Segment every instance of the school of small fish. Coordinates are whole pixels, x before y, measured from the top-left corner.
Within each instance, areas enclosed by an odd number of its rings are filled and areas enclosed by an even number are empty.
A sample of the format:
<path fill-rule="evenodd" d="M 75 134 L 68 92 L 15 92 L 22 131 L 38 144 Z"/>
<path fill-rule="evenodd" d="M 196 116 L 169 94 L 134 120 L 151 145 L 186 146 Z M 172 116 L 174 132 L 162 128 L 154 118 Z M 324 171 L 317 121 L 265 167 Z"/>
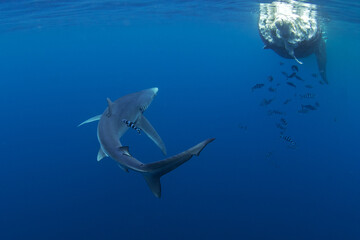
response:
<path fill-rule="evenodd" d="M 271 105 L 271 109 L 267 110 L 267 115 L 276 118 L 275 126 L 279 131 L 280 137 L 289 148 L 296 148 L 296 143 L 292 136 L 286 135 L 289 123 L 286 119 L 286 111 L 279 110 L 286 105 L 292 106 L 297 104 L 296 111 L 299 114 L 306 114 L 317 110 L 320 106 L 319 102 L 315 100 L 317 95 L 312 90 L 317 88 L 317 83 L 324 85 L 323 81 L 317 79 L 317 73 L 312 73 L 309 79 L 303 78 L 298 66 L 292 65 L 290 68 L 291 72 L 285 71 L 279 72 L 286 78 L 277 78 L 271 75 L 267 75 L 267 80 L 261 83 L 257 83 L 251 87 L 251 91 L 262 91 L 265 95 L 263 88 L 267 89 L 269 94 L 273 95 L 269 98 L 263 98 L 259 105 L 262 107 L 266 108 Z M 278 95 L 280 94 L 278 90 L 279 86 L 286 86 L 284 88 L 286 92 L 291 94 L 292 97 L 282 98 Z M 281 69 L 287 66 L 284 62 L 280 62 Z M 285 81 L 285 85 L 280 83 Z M 280 101 L 277 107 L 275 105 Z M 293 82 L 292 79 L 296 79 Z"/>

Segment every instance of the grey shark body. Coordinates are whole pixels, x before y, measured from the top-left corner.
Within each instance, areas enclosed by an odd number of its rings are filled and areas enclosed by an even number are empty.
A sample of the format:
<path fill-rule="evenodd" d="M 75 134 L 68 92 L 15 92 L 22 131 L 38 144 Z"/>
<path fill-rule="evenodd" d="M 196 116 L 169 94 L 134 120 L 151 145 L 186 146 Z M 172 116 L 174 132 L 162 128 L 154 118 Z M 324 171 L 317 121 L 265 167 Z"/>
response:
<path fill-rule="evenodd" d="M 161 190 L 160 177 L 176 168 L 190 159 L 193 155 L 198 155 L 204 147 L 215 139 L 208 139 L 181 153 L 172 157 L 156 162 L 145 164 L 133 157 L 129 152 L 129 148 L 121 144 L 120 139 L 129 128 L 126 122 L 136 126 L 136 128 L 144 132 L 160 148 L 164 155 L 166 155 L 166 149 L 163 141 L 147 119 L 143 115 L 144 111 L 148 108 L 158 91 L 158 88 L 152 88 L 127 95 L 120 98 L 113 102 L 107 98 L 108 106 L 102 114 L 89 119 L 79 125 L 99 120 L 97 131 L 98 138 L 100 145 L 100 149 L 98 153 L 97 160 L 99 161 L 105 157 L 110 157 L 116 161 L 127 173 L 129 169 L 141 173 L 144 177 L 153 194 L 157 197 L 161 197 Z"/>

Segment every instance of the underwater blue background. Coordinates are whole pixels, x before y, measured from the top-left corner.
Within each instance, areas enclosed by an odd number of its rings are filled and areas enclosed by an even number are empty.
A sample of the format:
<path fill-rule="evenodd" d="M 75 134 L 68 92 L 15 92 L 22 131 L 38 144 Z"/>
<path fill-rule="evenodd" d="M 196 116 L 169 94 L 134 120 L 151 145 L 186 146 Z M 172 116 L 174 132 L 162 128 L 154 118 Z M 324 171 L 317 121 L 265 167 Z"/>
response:
<path fill-rule="evenodd" d="M 262 89 L 252 92 L 251 88 L 258 83 L 269 85 L 267 78 L 271 74 L 275 82 L 284 83 L 283 71 L 289 72 L 295 61 L 283 59 L 270 50 L 262 50 L 263 44 L 258 33 L 256 12 L 242 12 L 224 19 L 207 9 L 200 17 L 181 14 L 126 17 L 121 21 L 100 18 L 96 21 L 70 22 L 66 24 L 56 24 L 61 18 L 44 26 L 43 22 L 21 29 L 22 22 L 17 23 L 18 28 L 3 30 L 0 39 L 1 158 L 0 165 L 0 239 L 294 239 L 360 239 L 360 162 L 359 143 L 360 125 L 359 69 L 360 41 L 359 22 L 336 18 L 326 23 L 329 85 L 322 85 L 310 75 L 318 72 L 314 55 L 302 60 L 304 64 L 299 67 L 299 74 L 311 85 L 320 105 L 318 110 L 303 114 L 297 112 L 303 100 L 292 96 L 307 91 L 299 85 L 295 90 L 282 84 L 274 94 Z M 78 123 L 103 112 L 106 107 L 106 98 L 116 99 L 124 95 L 151 87 L 159 87 L 159 92 L 145 114 L 166 144 L 169 156 L 176 154 L 208 138 L 216 138 L 200 155 L 162 178 L 162 199 L 157 199 L 152 195 L 141 175 L 134 172 L 125 173 L 109 157 L 97 163 L 96 158 L 99 147 L 96 135 L 96 122 L 77 128 Z M 140 135 L 130 129 L 121 140 L 124 145 L 129 145 L 131 154 L 141 161 L 150 162 L 163 159 L 161 152 L 144 134 Z M 286 133 L 296 141 L 296 149 L 289 148 L 279 136 L 279 130 L 274 126 L 279 117 L 266 114 L 270 108 L 284 111 L 289 125 Z M 259 106 L 260 101 L 274 95 L 276 100 L 268 106 Z M 287 106 L 281 102 L 288 98 L 294 99 Z M 19 12 L 15 19 L 22 19 Z"/>

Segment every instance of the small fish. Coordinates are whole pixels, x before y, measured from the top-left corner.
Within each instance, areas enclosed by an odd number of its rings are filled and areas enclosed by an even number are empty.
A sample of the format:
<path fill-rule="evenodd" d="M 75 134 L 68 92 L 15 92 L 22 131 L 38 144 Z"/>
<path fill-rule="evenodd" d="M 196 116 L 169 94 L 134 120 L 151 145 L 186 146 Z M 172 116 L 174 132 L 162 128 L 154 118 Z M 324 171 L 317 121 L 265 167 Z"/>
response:
<path fill-rule="evenodd" d="M 315 106 L 317 107 L 321 107 L 320 106 L 319 102 L 315 102 Z"/>
<path fill-rule="evenodd" d="M 284 76 L 288 78 L 288 74 L 287 73 L 283 71 L 284 72 L 281 72 Z"/>
<path fill-rule="evenodd" d="M 265 85 L 263 84 L 258 84 L 254 85 L 251 89 L 253 92 L 255 89 L 259 89 L 263 87 Z"/>
<path fill-rule="evenodd" d="M 317 78 L 317 74 L 315 73 L 314 72 L 311 76 L 315 78 Z"/>
<path fill-rule="evenodd" d="M 312 93 L 307 93 L 299 96 L 302 98 L 311 99 L 315 98 L 316 95 Z"/>
<path fill-rule="evenodd" d="M 304 108 L 310 110 L 317 110 L 317 108 L 309 104 L 305 105 L 302 105 L 303 110 Z"/>
<path fill-rule="evenodd" d="M 276 110 L 271 111 L 273 112 L 273 114 L 279 115 L 283 115 L 286 113 Z"/>
<path fill-rule="evenodd" d="M 238 125 L 240 129 L 247 130 L 247 126 L 239 124 L 240 125 Z"/>
<path fill-rule="evenodd" d="M 298 110 L 298 113 L 302 113 L 303 114 L 308 113 L 308 110 L 304 108 L 300 109 L 302 110 Z"/>
<path fill-rule="evenodd" d="M 292 140 L 293 139 L 289 136 L 281 135 L 280 138 L 281 138 L 290 144 L 294 146 L 295 144 L 296 146 L 296 142 Z"/>
<path fill-rule="evenodd" d="M 272 75 L 268 76 L 268 81 L 271 82 L 273 81 L 273 77 L 271 76 Z"/>
<path fill-rule="evenodd" d="M 279 115 L 285 115 L 285 113 L 277 110 L 269 110 L 268 113 L 268 115 L 274 115 L 272 114 Z"/>
<path fill-rule="evenodd" d="M 282 130 L 286 130 L 286 126 L 281 125 L 283 124 L 277 123 L 276 122 L 276 127 Z"/>
<path fill-rule="evenodd" d="M 271 87 L 270 87 L 267 89 L 271 92 L 276 92 L 276 89 L 275 89 Z"/>
<path fill-rule="evenodd" d="M 276 86 L 280 86 L 282 84 L 278 83 L 277 82 Z"/>
<path fill-rule="evenodd" d="M 305 85 L 305 87 L 310 89 L 314 87 L 311 85 Z"/>
<path fill-rule="evenodd" d="M 283 103 L 283 104 L 287 104 L 291 101 L 293 100 L 291 99 L 286 99 Z"/>
<path fill-rule="evenodd" d="M 298 72 L 298 67 L 296 65 L 292 65 L 291 70 L 292 68 L 292 71 L 296 72 L 294 71 Z"/>
<path fill-rule="evenodd" d="M 279 63 L 281 67 L 283 65 L 285 64 L 282 62 Z"/>
<path fill-rule="evenodd" d="M 286 82 L 288 85 L 293 87 L 296 88 L 296 85 L 294 83 L 290 82 Z"/>
<path fill-rule="evenodd" d="M 280 121 L 284 126 L 287 126 L 288 125 L 287 121 L 283 118 L 281 118 Z"/>
<path fill-rule="evenodd" d="M 266 106 L 270 104 L 274 99 L 263 99 L 263 100 L 260 104 L 260 106 Z"/>
<path fill-rule="evenodd" d="M 324 82 L 323 81 L 319 81 L 320 84 L 323 85 L 324 85 Z"/>
<path fill-rule="evenodd" d="M 295 76 L 295 77 L 297 80 L 304 81 L 300 76 L 296 75 Z"/>
<path fill-rule="evenodd" d="M 288 78 L 292 78 L 296 76 L 296 72 L 294 72 L 288 76 Z"/>
<path fill-rule="evenodd" d="M 140 134 L 141 129 L 135 126 L 135 123 L 132 122 L 125 119 L 121 119 L 123 120 L 121 121 L 129 127 L 132 128 L 138 132 Z"/>

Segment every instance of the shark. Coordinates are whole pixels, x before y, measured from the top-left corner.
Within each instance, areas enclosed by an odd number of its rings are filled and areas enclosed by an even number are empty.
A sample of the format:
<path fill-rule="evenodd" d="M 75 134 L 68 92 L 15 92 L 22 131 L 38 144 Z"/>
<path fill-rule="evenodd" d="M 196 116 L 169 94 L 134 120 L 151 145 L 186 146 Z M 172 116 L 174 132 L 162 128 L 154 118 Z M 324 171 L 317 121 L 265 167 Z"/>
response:
<path fill-rule="evenodd" d="M 116 161 L 121 168 L 126 172 L 131 170 L 142 174 L 147 184 L 151 191 L 157 198 L 161 198 L 161 185 L 160 178 L 167 173 L 175 169 L 192 158 L 194 155 L 199 156 L 200 152 L 204 149 L 206 145 L 216 139 L 214 138 L 209 138 L 186 150 L 176 155 L 159 161 L 148 163 L 143 163 L 131 155 L 129 151 L 129 146 L 122 146 L 120 139 L 130 127 L 140 132 L 144 132 L 160 149 L 165 156 L 167 153 L 164 142 L 149 121 L 145 118 L 144 113 L 151 103 L 153 99 L 157 94 L 158 88 L 154 87 L 126 95 L 112 102 L 108 97 L 107 102 L 108 106 L 102 114 L 93 117 L 81 123 L 78 126 L 93 122 L 98 121 L 97 135 L 100 146 L 97 157 L 97 161 L 109 157 Z"/>

